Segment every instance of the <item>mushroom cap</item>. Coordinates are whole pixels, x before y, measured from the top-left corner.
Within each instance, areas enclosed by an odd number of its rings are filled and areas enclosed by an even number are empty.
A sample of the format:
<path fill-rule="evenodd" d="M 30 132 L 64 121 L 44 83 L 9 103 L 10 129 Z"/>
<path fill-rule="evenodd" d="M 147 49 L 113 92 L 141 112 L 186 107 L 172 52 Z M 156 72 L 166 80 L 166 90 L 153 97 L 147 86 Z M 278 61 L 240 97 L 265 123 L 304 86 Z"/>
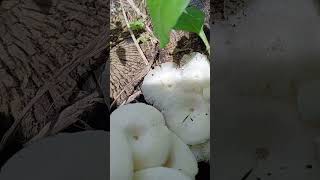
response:
<path fill-rule="evenodd" d="M 150 168 L 142 170 L 135 172 L 134 176 L 134 180 L 191 180 L 194 179 L 186 175 L 178 170 L 170 168 L 160 167 L 156 167 L 154 168 Z"/>
<path fill-rule="evenodd" d="M 170 105 L 168 105 L 169 108 L 163 111 L 164 117 L 165 115 L 166 122 L 170 130 L 176 133 L 185 143 L 189 145 L 193 145 L 202 143 L 206 141 L 210 138 L 210 107 L 209 103 L 205 102 L 201 95 L 186 94 L 180 97 L 182 98 L 178 98 Z"/>
<path fill-rule="evenodd" d="M 189 147 L 176 135 L 172 132 L 172 137 L 173 143 L 169 158 L 166 164 L 165 163 L 165 167 L 172 168 L 179 170 L 180 170 L 191 177 L 195 177 L 198 172 L 198 166 L 197 161 L 194 155 L 191 151 Z"/>
<path fill-rule="evenodd" d="M 160 111 L 155 108 L 152 106 L 142 103 L 132 103 L 134 104 L 129 104 L 121 106 L 112 112 L 110 116 L 110 127 L 116 126 L 118 127 L 125 128 L 130 131 L 133 128 L 141 128 L 143 129 L 155 126 L 158 126 L 165 125 L 165 121 L 163 116 Z"/>
<path fill-rule="evenodd" d="M 191 88 L 198 87 L 202 87 L 202 88 L 210 86 L 210 63 L 206 56 L 200 53 L 196 52 L 195 52 L 188 55 L 186 55 L 181 59 L 182 63 L 186 63 L 181 67 L 182 73 L 182 78 L 183 84 L 185 84 L 188 86 L 183 86 L 187 89 L 191 87 Z"/>
<path fill-rule="evenodd" d="M 122 106 L 115 110 L 110 116 L 110 121 L 111 129 L 115 127 L 120 128 L 124 130 L 127 136 L 132 148 L 134 163 L 134 169 L 137 170 L 152 167 L 160 166 L 164 164 L 168 156 L 171 145 L 170 131 L 168 129 L 165 124 L 165 121 L 161 113 L 155 108 L 149 105 L 141 103 L 135 103 Z"/>
<path fill-rule="evenodd" d="M 85 132 L 69 133 L 62 133 L 54 136 L 41 139 L 30 144 L 18 152 L 8 160 L 6 164 L 1 168 L 0 177 L 1 180 L 16 180 L 20 179 L 37 180 L 67 180 L 71 179 L 84 180 L 95 180 L 108 179 L 109 177 L 108 173 L 106 173 L 106 167 L 108 163 L 109 139 L 109 134 L 104 131 L 83 131 Z"/>
<path fill-rule="evenodd" d="M 161 165 L 165 164 L 166 161 L 168 157 L 172 143 L 171 139 L 170 132 L 166 126 L 162 126 L 158 127 L 152 127 L 143 135 L 137 137 L 137 139 L 132 138 L 131 142 L 132 148 L 133 146 L 134 162 L 134 169 L 137 170 L 153 167 L 161 166 Z"/>
<path fill-rule="evenodd" d="M 172 93 L 177 92 L 177 85 L 181 80 L 181 73 L 179 69 L 177 69 L 177 67 L 175 63 L 171 62 L 167 62 L 160 65 L 149 71 L 149 72 L 144 78 L 144 80 L 141 87 L 144 97 L 147 102 L 156 106 L 156 107 L 160 107 L 165 106 L 165 104 L 168 100 L 168 95 Z"/>
<path fill-rule="evenodd" d="M 110 179 L 113 180 L 131 180 L 133 176 L 133 162 L 131 148 L 128 140 L 127 137 L 122 129 L 116 128 L 112 128 L 110 132 Z"/>
<path fill-rule="evenodd" d="M 204 143 L 190 146 L 191 151 L 192 151 L 196 158 L 198 162 L 209 162 L 210 160 L 210 140 Z"/>
<path fill-rule="evenodd" d="M 209 104 L 210 102 L 210 86 L 203 89 L 203 97 Z"/>

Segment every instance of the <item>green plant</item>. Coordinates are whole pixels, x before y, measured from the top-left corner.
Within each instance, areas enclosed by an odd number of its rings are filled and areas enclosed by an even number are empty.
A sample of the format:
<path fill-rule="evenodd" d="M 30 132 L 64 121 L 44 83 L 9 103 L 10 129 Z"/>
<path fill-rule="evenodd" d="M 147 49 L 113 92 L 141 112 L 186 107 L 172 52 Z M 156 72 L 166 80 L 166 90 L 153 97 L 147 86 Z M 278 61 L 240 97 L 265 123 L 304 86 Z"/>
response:
<path fill-rule="evenodd" d="M 182 30 L 190 32 L 197 33 L 204 43 L 209 54 L 210 52 L 210 45 L 205 34 L 203 30 L 205 16 L 202 11 L 195 7 L 189 6 L 190 0 L 147 0 L 147 4 L 149 12 L 152 22 L 155 36 L 159 39 L 160 43 L 160 47 L 163 48 L 168 44 L 170 32 L 173 30 Z"/>
<path fill-rule="evenodd" d="M 129 23 L 129 26 L 131 30 L 136 31 L 144 29 L 144 25 L 145 27 L 143 20 L 139 19 L 140 20 L 136 20 L 134 21 Z"/>

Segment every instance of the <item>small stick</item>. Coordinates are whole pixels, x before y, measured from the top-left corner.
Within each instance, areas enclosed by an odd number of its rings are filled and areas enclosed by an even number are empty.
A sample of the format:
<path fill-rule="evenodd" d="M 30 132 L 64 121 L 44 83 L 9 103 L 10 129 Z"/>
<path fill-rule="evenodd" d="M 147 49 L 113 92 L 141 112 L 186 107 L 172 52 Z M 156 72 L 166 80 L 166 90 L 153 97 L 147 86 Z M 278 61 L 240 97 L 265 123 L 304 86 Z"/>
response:
<path fill-rule="evenodd" d="M 122 1 L 123 0 L 120 0 L 120 3 L 123 15 L 127 26 L 133 40 L 140 54 L 146 65 L 150 64 L 149 63 L 143 52 L 140 47 L 135 36 L 134 35 L 133 31 L 130 28 L 130 26 L 126 15 Z"/>
<path fill-rule="evenodd" d="M 250 175 L 253 171 L 253 168 L 252 168 L 240 179 L 242 180 L 246 180 Z"/>
<path fill-rule="evenodd" d="M 142 93 L 140 90 L 136 92 L 129 96 L 127 100 L 126 99 L 125 104 L 128 104 L 135 100 L 136 98 L 142 94 Z"/>
<path fill-rule="evenodd" d="M 137 13 L 138 14 L 145 20 L 147 19 L 147 17 L 144 13 L 143 14 L 140 10 L 135 4 L 132 0 L 127 0 L 127 1 L 131 6 Z M 155 37 L 155 36 L 152 31 L 150 27 L 146 24 L 145 23 L 145 27 L 148 32 L 152 35 L 154 40 L 158 41 Z M 145 1 L 144 4 L 146 4 Z"/>
<path fill-rule="evenodd" d="M 129 4 L 137 13 L 138 14 L 144 19 L 146 19 L 146 15 L 141 12 L 140 10 L 135 4 L 132 0 L 127 0 L 127 1 Z"/>

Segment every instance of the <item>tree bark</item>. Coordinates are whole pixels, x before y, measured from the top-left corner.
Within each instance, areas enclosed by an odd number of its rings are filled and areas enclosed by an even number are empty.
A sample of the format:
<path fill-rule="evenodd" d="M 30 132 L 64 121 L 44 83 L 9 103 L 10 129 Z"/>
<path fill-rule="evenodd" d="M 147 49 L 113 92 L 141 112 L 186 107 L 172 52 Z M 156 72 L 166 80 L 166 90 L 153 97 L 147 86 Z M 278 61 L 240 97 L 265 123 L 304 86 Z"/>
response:
<path fill-rule="evenodd" d="M 0 113 L 13 116 L 14 120 L 13 126 L 5 136 L 9 136 L 18 128 L 25 140 L 32 138 L 49 122 L 57 119 L 61 111 L 73 103 L 79 92 L 83 91 L 81 82 L 100 64 L 107 59 L 105 51 L 108 45 L 109 5 L 109 0 L 16 0 L 2 0 L 0 3 Z M 5 143 L 7 137 L 5 137 L 1 140 Z"/>

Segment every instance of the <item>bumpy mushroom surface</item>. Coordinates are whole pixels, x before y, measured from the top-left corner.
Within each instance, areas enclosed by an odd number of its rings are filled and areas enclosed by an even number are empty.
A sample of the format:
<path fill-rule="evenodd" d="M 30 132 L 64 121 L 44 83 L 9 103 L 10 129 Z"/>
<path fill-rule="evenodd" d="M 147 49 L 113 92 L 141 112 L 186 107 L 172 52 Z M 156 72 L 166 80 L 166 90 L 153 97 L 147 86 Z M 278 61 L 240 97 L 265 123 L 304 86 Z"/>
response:
<path fill-rule="evenodd" d="M 160 166 L 165 163 L 169 153 L 172 142 L 171 137 L 171 133 L 165 124 L 163 116 L 158 110 L 151 106 L 141 103 L 135 103 L 122 106 L 115 110 L 110 116 L 110 128 L 119 128 L 124 130 L 128 138 L 130 144 L 132 148 L 134 164 L 134 170 L 138 170 L 147 168 Z"/>
<path fill-rule="evenodd" d="M 201 89 L 210 86 L 210 63 L 205 55 L 198 53 L 190 53 L 192 54 L 186 55 L 182 58 L 181 63 L 184 64 L 181 69 L 182 71 L 182 81 L 181 83 L 186 90 L 190 89 L 197 89 L 197 87 L 201 87 Z"/>
<path fill-rule="evenodd" d="M 155 168 L 151 168 L 138 171 L 134 174 L 134 180 L 192 180 L 192 178 L 182 173 L 178 170 L 170 168 L 161 167 L 157 167 Z"/>
<path fill-rule="evenodd" d="M 151 71 L 148 74 L 145 78 L 142 85 L 142 90 L 145 98 L 148 103 L 152 104 L 160 110 L 164 115 L 167 124 L 170 130 L 177 134 L 186 144 L 193 145 L 203 143 L 209 139 L 210 133 L 210 101 L 209 103 L 210 95 L 210 64 L 206 56 L 199 53 L 193 53 L 184 56 L 181 61 L 183 65 L 180 69 L 172 63 L 165 63 Z"/>
<path fill-rule="evenodd" d="M 208 103 L 199 95 L 191 95 L 191 94 L 179 99 L 178 99 L 170 104 L 169 108 L 163 111 L 164 116 L 165 116 L 168 127 L 180 137 L 186 144 L 193 145 L 203 143 L 210 138 L 210 107 Z"/>
<path fill-rule="evenodd" d="M 73 133 L 64 133 L 51 137 L 50 137 L 33 142 L 17 153 L 10 159 L 7 162 L 2 168 L 0 174 L 0 180 L 17 180 L 21 179 L 34 180 L 70 180 L 74 179 L 79 180 L 95 180 L 108 179 L 109 177 L 106 168 L 108 163 L 109 137 L 109 133 L 102 131 L 83 131 L 85 132 Z"/>
<path fill-rule="evenodd" d="M 166 103 L 170 100 L 170 96 L 167 96 L 170 94 L 179 92 L 177 83 L 181 82 L 181 79 L 182 75 L 180 70 L 178 69 L 177 65 L 171 62 L 167 62 L 160 65 L 149 71 L 149 72 L 144 78 L 144 79 L 143 83 L 141 87 L 144 94 L 144 97 L 148 103 L 152 104 L 156 107 L 158 108 L 165 107 Z"/>

